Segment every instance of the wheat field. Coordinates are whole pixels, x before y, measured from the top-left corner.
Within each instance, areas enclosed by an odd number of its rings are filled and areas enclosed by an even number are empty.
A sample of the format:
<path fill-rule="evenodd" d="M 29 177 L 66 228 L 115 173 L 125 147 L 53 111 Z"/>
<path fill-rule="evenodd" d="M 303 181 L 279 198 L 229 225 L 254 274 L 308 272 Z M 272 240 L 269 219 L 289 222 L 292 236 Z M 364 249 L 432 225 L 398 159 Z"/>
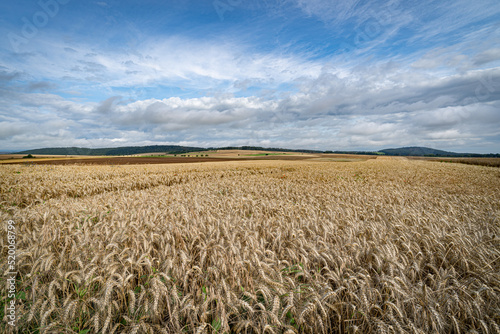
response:
<path fill-rule="evenodd" d="M 377 159 L 360 162 L 256 161 L 173 165 L 108 166 L 0 166 L 1 237 L 2 259 L 7 255 L 7 220 L 15 220 L 17 228 L 17 333 L 422 333 L 500 333 L 500 172 L 498 168 L 404 160 Z M 7 299 L 6 284 L 1 284 L 2 332 L 10 330 L 5 321 Z M 2 274 L 8 271 L 6 261 L 1 261 Z"/>

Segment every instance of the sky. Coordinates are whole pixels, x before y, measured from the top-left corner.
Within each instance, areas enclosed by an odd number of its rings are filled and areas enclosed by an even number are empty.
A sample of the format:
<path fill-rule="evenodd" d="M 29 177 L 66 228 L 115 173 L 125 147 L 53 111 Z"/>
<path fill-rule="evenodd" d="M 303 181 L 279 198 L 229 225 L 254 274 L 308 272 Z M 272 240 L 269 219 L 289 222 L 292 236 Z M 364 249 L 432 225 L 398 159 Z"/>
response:
<path fill-rule="evenodd" d="M 0 2 L 0 151 L 73 146 L 90 148 L 153 145 L 178 145 L 204 147 L 241 146 L 245 145 L 297 149 L 337 150 L 371 150 L 407 146 L 423 146 L 458 152 L 500 153 L 500 2 L 496 0 L 429 0 L 417 1 L 236 0 L 180 1 L 158 0 L 20 0 Z"/>

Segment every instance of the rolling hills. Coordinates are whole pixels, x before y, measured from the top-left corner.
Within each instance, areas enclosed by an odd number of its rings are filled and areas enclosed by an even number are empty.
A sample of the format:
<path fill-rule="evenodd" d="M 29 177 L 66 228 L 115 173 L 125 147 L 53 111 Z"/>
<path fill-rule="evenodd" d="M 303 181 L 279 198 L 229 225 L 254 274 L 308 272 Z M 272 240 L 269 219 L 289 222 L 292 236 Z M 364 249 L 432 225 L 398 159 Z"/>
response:
<path fill-rule="evenodd" d="M 316 153 L 354 154 L 373 155 L 410 156 L 445 157 L 500 157 L 500 154 L 459 153 L 447 151 L 424 147 L 412 147 L 390 148 L 377 151 L 329 151 L 309 150 L 274 148 L 268 148 L 253 146 L 207 148 L 171 145 L 151 145 L 149 146 L 132 146 L 109 148 L 90 148 L 72 147 L 44 148 L 21 151 L 17 154 L 67 155 L 107 156 L 114 156 L 131 155 L 149 153 L 157 153 L 178 154 L 211 150 L 226 150 L 230 149 L 253 150 L 291 152 Z"/>

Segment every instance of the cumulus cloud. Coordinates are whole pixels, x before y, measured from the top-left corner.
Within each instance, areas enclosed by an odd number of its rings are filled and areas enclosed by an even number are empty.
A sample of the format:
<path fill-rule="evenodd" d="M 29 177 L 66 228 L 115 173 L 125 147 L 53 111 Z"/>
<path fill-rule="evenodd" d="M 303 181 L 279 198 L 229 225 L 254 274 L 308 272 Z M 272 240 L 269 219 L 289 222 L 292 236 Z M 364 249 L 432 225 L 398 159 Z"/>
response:
<path fill-rule="evenodd" d="M 95 110 L 97 114 L 108 114 L 112 113 L 116 105 L 116 103 L 120 101 L 121 97 L 119 96 L 113 96 L 99 103 Z"/>
<path fill-rule="evenodd" d="M 0 66 L 0 82 L 9 82 L 17 79 L 21 79 L 23 74 L 18 71 L 12 71 L 7 68 L 8 67 Z"/>
<path fill-rule="evenodd" d="M 62 136 L 74 145 L 83 141 L 79 137 L 85 135 L 87 146 L 163 142 L 179 143 L 185 141 L 197 146 L 234 145 L 263 145 L 320 149 L 345 149 L 364 148 L 379 149 L 392 143 L 413 145 L 420 144 L 444 148 L 451 147 L 458 140 L 469 144 L 477 139 L 498 136 L 500 96 L 500 70 L 495 68 L 438 78 L 429 75 L 426 80 L 413 82 L 411 76 L 404 75 L 401 68 L 394 67 L 382 77 L 377 68 L 372 68 L 373 76 L 364 69 L 363 76 L 354 71 L 350 75 L 340 76 L 334 73 L 323 73 L 302 83 L 304 87 L 299 91 L 289 93 L 278 100 L 255 96 L 239 97 L 224 95 L 217 97 L 148 99 L 131 102 L 114 96 L 93 104 L 72 102 L 52 94 L 24 94 L 16 99 L 23 101 L 23 111 L 17 114 L 26 121 L 39 119 L 40 125 L 32 134 L 39 132 L 39 136 Z M 19 137 L 22 128 L 17 127 L 17 131 L 11 131 L 4 139 Z M 38 117 L 41 105 L 51 116 Z"/>
<path fill-rule="evenodd" d="M 55 83 L 51 82 L 43 81 L 39 81 L 41 82 L 33 82 L 29 83 L 26 89 L 30 92 L 41 91 L 47 91 L 55 89 L 58 87 Z"/>
<path fill-rule="evenodd" d="M 26 124 L 14 122 L 1 122 L 0 125 L 0 140 L 3 140 L 8 139 L 16 135 L 22 134 L 28 130 Z"/>
<path fill-rule="evenodd" d="M 500 48 L 494 48 L 485 51 L 479 54 L 474 57 L 474 64 L 477 65 L 482 65 L 493 62 L 498 61 L 500 61 Z"/>
<path fill-rule="evenodd" d="M 25 120 L 7 132 L 1 140 L 15 140 L 21 145 L 29 145 L 24 132 L 29 128 L 37 143 L 47 142 L 56 135 L 73 144 L 83 143 L 88 146 L 142 143 L 154 141 L 182 142 L 189 138 L 189 143 L 206 146 L 247 144 L 324 149 L 372 148 L 377 149 L 395 142 L 415 144 L 415 138 L 422 138 L 420 143 L 443 147 L 455 140 L 499 135 L 495 127 L 500 121 L 497 110 L 500 99 L 500 69 L 475 71 L 438 78 L 429 75 L 426 79 L 414 82 L 396 66 L 383 77 L 377 68 L 372 69 L 374 76 L 364 70 L 363 75 L 354 71 L 346 75 L 328 72 L 304 81 L 301 91 L 289 93 L 278 100 L 255 96 L 239 97 L 224 95 L 218 97 L 150 99 L 128 102 L 116 95 L 93 104 L 73 102 L 52 94 L 19 93 L 15 100 L 22 102 L 16 118 Z M 39 115 L 40 107 L 47 111 L 44 115 Z M 29 141 L 31 147 L 35 141 Z"/>

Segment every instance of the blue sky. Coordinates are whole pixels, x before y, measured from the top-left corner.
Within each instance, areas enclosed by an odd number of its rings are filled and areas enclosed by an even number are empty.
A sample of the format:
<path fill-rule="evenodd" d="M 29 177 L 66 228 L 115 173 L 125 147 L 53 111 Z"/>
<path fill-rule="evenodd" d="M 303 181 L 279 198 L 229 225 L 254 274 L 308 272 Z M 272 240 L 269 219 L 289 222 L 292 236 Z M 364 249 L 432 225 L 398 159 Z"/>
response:
<path fill-rule="evenodd" d="M 208 147 L 245 145 L 330 150 L 372 150 L 404 146 L 425 146 L 460 152 L 500 153 L 500 5 L 498 1 L 348 1 L 302 0 L 130 1 L 22 0 L 0 2 L 0 151 L 60 146 L 103 147 L 133 145 L 176 144 Z"/>

